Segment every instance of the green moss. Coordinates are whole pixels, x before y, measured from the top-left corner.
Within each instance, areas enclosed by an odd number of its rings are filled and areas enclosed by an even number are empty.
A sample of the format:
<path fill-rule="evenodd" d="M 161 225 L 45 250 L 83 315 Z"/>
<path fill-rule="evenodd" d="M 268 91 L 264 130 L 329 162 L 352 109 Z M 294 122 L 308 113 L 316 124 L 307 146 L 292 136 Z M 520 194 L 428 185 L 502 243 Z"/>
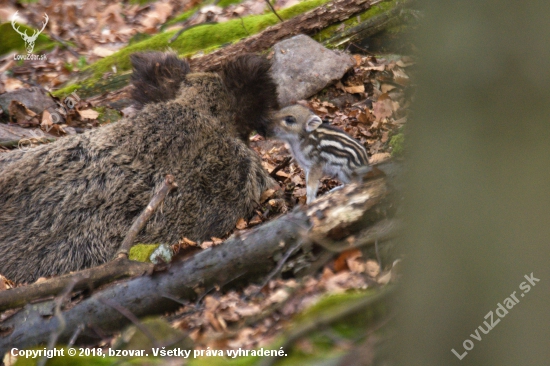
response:
<path fill-rule="evenodd" d="M 392 157 L 397 157 L 403 155 L 404 151 L 405 136 L 401 128 L 399 133 L 391 137 L 389 144 L 391 148 L 391 153 Z"/>
<path fill-rule="evenodd" d="M 319 315 L 330 311 L 336 309 L 344 304 L 348 304 L 359 299 L 363 299 L 365 296 L 376 293 L 370 290 L 368 291 L 357 291 L 347 292 L 340 294 L 329 295 L 324 297 L 312 306 L 307 309 L 295 319 L 298 321 L 304 321 L 316 319 Z"/>
<path fill-rule="evenodd" d="M 186 20 L 190 17 L 198 10 L 200 6 L 197 6 L 179 15 L 165 23 L 161 28 L 162 29 L 169 26 L 182 22 Z"/>
<path fill-rule="evenodd" d="M 325 330 L 339 337 L 354 341 L 364 335 L 367 328 L 375 320 L 386 313 L 386 306 L 382 297 L 377 297 L 381 300 L 375 302 L 355 314 L 349 315 L 334 323 L 304 336 L 312 347 L 312 351 L 306 353 L 299 348 L 293 347 L 284 350 L 288 356 L 279 359 L 277 364 L 290 366 L 301 365 L 338 364 L 329 360 L 335 360 L 346 352 L 335 345 L 334 338 L 326 335 Z M 299 329 L 328 315 L 369 297 L 380 295 L 379 291 L 368 290 L 364 291 L 347 292 L 343 294 L 326 296 L 314 305 L 292 320 L 292 329 Z M 265 357 L 253 356 L 246 356 L 232 359 L 216 357 L 201 357 L 190 360 L 189 366 L 251 366 L 260 364 Z M 277 339 L 264 349 L 279 350 L 284 341 L 285 333 Z"/>
<path fill-rule="evenodd" d="M 381 14 L 393 8 L 397 5 L 398 1 L 396 0 L 391 0 L 382 2 L 374 6 L 362 13 L 356 16 L 354 16 L 343 22 L 335 24 L 324 29 L 315 35 L 313 38 L 319 42 L 323 42 L 334 36 L 338 32 L 351 28 L 368 19 Z M 342 24 L 344 25 L 344 29 L 342 29 Z M 332 45 L 327 45 L 328 48 Z"/>
<path fill-rule="evenodd" d="M 125 328 L 112 343 L 112 348 L 116 349 L 137 350 L 148 350 L 157 346 L 151 342 L 153 338 L 157 344 L 163 344 L 167 345 L 166 350 L 177 348 L 189 350 L 193 348 L 193 342 L 180 330 L 172 327 L 170 323 L 163 317 L 152 316 L 140 320 L 141 322 L 141 327 L 145 328 L 152 337 L 152 339 L 146 335 L 135 325 L 131 325 Z M 149 356 L 153 355 L 149 351 Z M 143 363 L 148 365 L 148 362 Z"/>
<path fill-rule="evenodd" d="M 128 43 L 130 45 L 132 45 L 140 42 L 150 38 L 152 37 L 152 35 L 138 32 L 133 36 L 131 38 Z"/>
<path fill-rule="evenodd" d="M 97 120 L 98 120 L 100 124 L 106 124 L 115 122 L 122 118 L 121 113 L 120 113 L 116 110 L 108 107 L 102 106 L 103 107 L 100 107 L 92 108 L 99 113 Z"/>
<path fill-rule="evenodd" d="M 177 31 L 170 31 L 156 35 L 148 39 L 126 47 L 110 56 L 104 58 L 93 64 L 83 68 L 76 81 L 55 92 L 54 96 L 68 94 L 78 88 L 83 97 L 90 96 L 86 91 L 92 89 L 101 91 L 114 90 L 128 80 L 128 76 L 124 76 L 124 72 L 131 69 L 129 56 L 136 52 L 150 50 L 158 50 L 162 51 L 171 48 L 181 55 L 190 56 L 197 52 L 206 50 L 211 51 L 222 45 L 236 42 L 240 39 L 259 32 L 266 28 L 280 22 L 273 13 L 250 16 L 218 24 L 197 26 L 188 30 L 172 43 L 167 43 Z M 330 0 L 309 0 L 278 12 L 283 19 L 288 19 L 317 7 Z M 113 84 L 112 80 L 102 80 L 103 73 L 112 71 L 115 66 L 117 71 L 123 73 L 120 77 L 120 84 Z M 110 85 L 102 90 L 102 83 Z"/>
<path fill-rule="evenodd" d="M 22 38 L 12 27 L 11 22 L 0 24 L 0 33 L 2 36 L 2 40 L 0 43 L 0 55 L 3 55 L 13 51 L 23 51 L 26 55 L 25 44 Z M 47 49 L 53 48 L 55 44 L 50 38 L 43 33 L 41 33 L 36 40 L 33 52 L 34 54 Z M 18 24 L 20 32 L 27 32 L 28 35 L 33 34 L 34 29 L 25 25 Z"/>
<path fill-rule="evenodd" d="M 80 69 L 84 68 L 88 63 L 87 62 L 86 58 L 84 56 L 80 56 L 77 62 L 77 67 Z"/>
<path fill-rule="evenodd" d="M 224 8 L 230 5 L 237 4 L 243 1 L 241 0 L 221 0 L 217 5 L 223 8 Z"/>
<path fill-rule="evenodd" d="M 77 83 L 76 83 L 62 89 L 56 90 L 58 91 L 53 91 L 51 94 L 57 97 L 62 97 L 66 95 L 68 95 L 75 91 L 79 90 L 81 87 L 81 85 Z"/>
<path fill-rule="evenodd" d="M 149 257 L 153 252 L 160 244 L 137 244 L 130 248 L 129 255 L 129 259 L 131 260 L 143 262 L 150 262 Z"/>

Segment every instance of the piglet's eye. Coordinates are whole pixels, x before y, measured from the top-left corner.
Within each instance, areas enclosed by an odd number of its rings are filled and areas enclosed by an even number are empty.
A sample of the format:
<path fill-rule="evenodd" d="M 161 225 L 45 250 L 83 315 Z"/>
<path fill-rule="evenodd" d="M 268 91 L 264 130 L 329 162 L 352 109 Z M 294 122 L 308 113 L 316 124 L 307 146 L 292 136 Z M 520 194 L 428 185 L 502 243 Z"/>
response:
<path fill-rule="evenodd" d="M 284 118 L 284 122 L 288 124 L 295 124 L 296 122 L 296 121 L 295 117 L 291 116 L 287 116 Z"/>

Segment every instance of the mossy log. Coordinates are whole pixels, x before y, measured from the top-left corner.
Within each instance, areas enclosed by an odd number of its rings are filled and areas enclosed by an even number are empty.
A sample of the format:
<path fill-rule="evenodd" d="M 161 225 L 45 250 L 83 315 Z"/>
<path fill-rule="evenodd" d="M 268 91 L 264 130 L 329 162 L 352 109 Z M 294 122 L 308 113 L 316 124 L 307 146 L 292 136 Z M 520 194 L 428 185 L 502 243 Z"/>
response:
<path fill-rule="evenodd" d="M 414 0 L 405 0 L 403 1 L 396 1 L 384 11 L 375 16 L 363 17 L 367 14 L 361 14 L 359 19 L 366 18 L 353 27 L 353 22 L 344 22 L 345 25 L 344 30 L 335 32 L 331 37 L 322 41 L 325 46 L 331 48 L 339 48 L 354 42 L 361 42 L 369 37 L 389 28 L 408 23 L 404 14 L 404 9 L 414 3 Z M 330 34 L 328 28 L 324 33 L 325 37 Z M 324 38 L 320 36 L 316 38 L 320 40 Z"/>
<path fill-rule="evenodd" d="M 249 37 L 237 43 L 222 49 L 217 50 L 205 56 L 191 60 L 191 67 L 198 70 L 208 69 L 213 70 L 217 69 L 225 60 L 235 57 L 237 55 L 250 52 L 259 52 L 268 49 L 281 40 L 300 34 L 306 34 L 311 35 L 327 27 L 332 24 L 343 21 L 356 14 L 370 8 L 372 3 L 377 3 L 377 1 L 361 0 L 336 0 L 318 7 L 306 13 L 270 27 L 258 34 Z"/>

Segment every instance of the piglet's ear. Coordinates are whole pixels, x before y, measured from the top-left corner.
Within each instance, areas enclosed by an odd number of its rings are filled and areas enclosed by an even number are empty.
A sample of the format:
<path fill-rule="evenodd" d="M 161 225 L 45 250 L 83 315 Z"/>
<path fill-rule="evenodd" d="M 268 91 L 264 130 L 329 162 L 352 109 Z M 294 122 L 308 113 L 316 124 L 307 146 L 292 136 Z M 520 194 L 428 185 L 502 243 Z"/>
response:
<path fill-rule="evenodd" d="M 310 132 L 315 130 L 316 129 L 322 124 L 322 120 L 318 116 L 314 115 L 309 118 L 306 123 L 306 131 Z"/>

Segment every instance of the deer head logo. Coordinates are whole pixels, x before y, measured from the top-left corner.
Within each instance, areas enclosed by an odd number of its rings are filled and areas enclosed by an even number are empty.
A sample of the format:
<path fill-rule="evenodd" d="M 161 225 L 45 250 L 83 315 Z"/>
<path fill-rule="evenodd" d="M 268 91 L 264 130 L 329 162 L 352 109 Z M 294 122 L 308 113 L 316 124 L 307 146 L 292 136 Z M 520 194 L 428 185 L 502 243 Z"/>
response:
<path fill-rule="evenodd" d="M 16 29 L 16 25 L 15 23 L 17 16 L 18 11 L 13 15 L 11 23 L 13 28 L 17 33 L 21 35 L 25 43 L 25 47 L 27 51 L 28 54 L 32 53 L 35 45 L 35 42 L 37 38 L 45 28 L 47 24 L 49 19 L 47 15 L 48 14 L 44 14 L 45 21 L 41 30 L 39 31 L 34 30 L 32 35 L 31 36 L 27 35 L 26 30 L 24 31 L 26 32 L 21 32 L 18 26 Z"/>

